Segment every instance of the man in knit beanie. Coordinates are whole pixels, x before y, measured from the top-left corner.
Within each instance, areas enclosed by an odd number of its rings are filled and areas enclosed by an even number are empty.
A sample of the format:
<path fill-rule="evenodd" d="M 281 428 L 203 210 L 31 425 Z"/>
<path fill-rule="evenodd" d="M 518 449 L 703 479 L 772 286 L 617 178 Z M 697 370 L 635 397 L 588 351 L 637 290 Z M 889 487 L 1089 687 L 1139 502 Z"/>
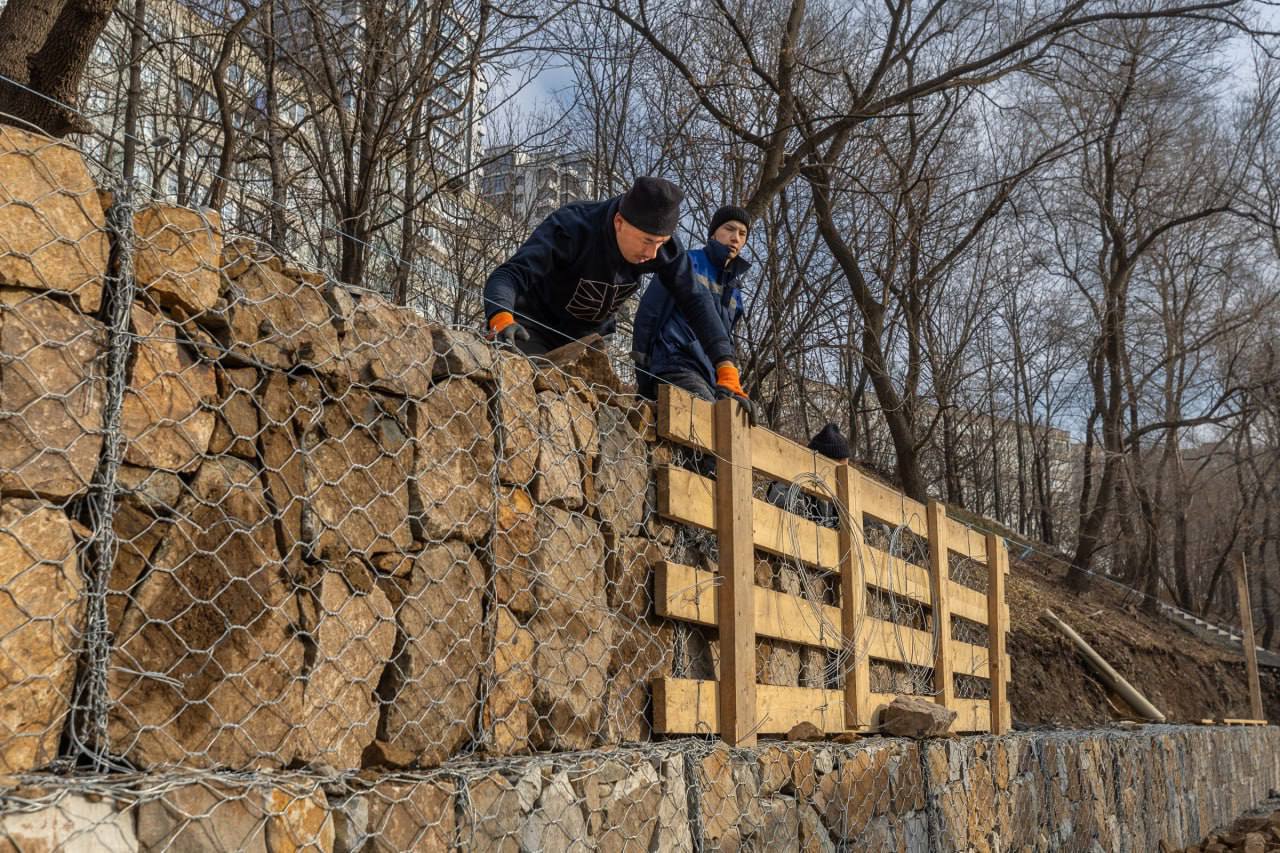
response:
<path fill-rule="evenodd" d="M 638 368 L 637 386 L 642 395 L 656 400 L 658 383 L 666 383 L 680 387 L 703 399 L 713 400 L 717 397 L 715 364 L 667 289 L 650 285 L 643 295 L 635 319 L 632 357 Z M 751 265 L 740 256 L 749 232 L 750 218 L 745 208 L 725 205 L 712 216 L 705 246 L 688 252 L 696 285 L 712 297 L 724 332 L 730 339 L 745 310 L 739 282 Z"/>
<path fill-rule="evenodd" d="M 489 338 L 513 346 L 530 355 L 542 354 L 590 334 L 610 335 L 616 330 L 616 312 L 621 304 L 640 289 L 642 279 L 652 272 L 658 285 L 666 291 L 714 367 L 715 386 L 722 392 L 746 400 L 730 341 L 711 293 L 696 285 L 689 257 L 675 235 L 683 193 L 673 183 L 656 177 L 640 177 L 624 195 L 600 202 L 578 202 L 563 206 L 544 220 L 511 258 L 492 272 L 483 288 L 486 322 Z"/>

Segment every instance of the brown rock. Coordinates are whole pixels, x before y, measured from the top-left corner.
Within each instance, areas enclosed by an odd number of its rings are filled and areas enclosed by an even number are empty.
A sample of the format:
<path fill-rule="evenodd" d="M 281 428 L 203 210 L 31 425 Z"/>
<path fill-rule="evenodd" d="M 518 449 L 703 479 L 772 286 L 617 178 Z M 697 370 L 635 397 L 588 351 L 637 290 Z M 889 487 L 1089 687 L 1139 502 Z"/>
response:
<path fill-rule="evenodd" d="M 759 683 L 782 686 L 798 686 L 800 682 L 801 663 L 800 658 L 802 647 L 781 641 L 760 641 L 756 647 L 757 679 Z"/>
<path fill-rule="evenodd" d="M 604 340 L 600 335 L 593 334 L 584 338 L 571 342 L 552 351 L 541 357 L 548 361 L 559 370 L 581 379 L 590 386 L 621 394 L 625 389 L 613 369 L 608 357 Z"/>
<path fill-rule="evenodd" d="M 777 746 L 768 746 L 758 751 L 757 762 L 760 768 L 761 796 L 771 796 L 778 793 L 782 793 L 791 784 L 792 765 L 791 754 L 784 748 Z"/>
<path fill-rule="evenodd" d="M 947 734 L 957 715 L 956 711 L 945 708 L 936 702 L 905 696 L 898 696 L 880 711 L 880 729 L 883 733 L 906 737 L 933 737 Z"/>
<path fill-rule="evenodd" d="M 265 499 L 255 472 L 241 461 L 221 456 L 202 465 L 178 509 L 177 520 L 153 552 L 148 573 L 138 584 L 122 618 L 111 660 L 108 680 L 110 744 L 143 767 L 177 761 L 191 766 L 270 767 L 290 763 L 298 747 L 290 732 L 302 713 L 303 646 L 294 635 L 299 616 L 291 586 L 285 577 Z"/>
<path fill-rule="evenodd" d="M 124 811 L 122 804 L 106 798 L 63 792 L 60 796 L 43 806 L 29 811 L 10 807 L 0 818 L 0 849 L 7 853 L 96 853 L 102 851 L 129 853 L 138 849 L 138 840 L 134 832 L 132 812 Z"/>
<path fill-rule="evenodd" d="M 600 406 L 596 412 L 600 447 L 599 456 L 595 466 L 596 514 L 603 525 L 622 534 L 631 534 L 643 523 L 646 504 L 646 493 L 650 482 L 649 459 L 647 446 L 628 421 L 625 412 L 609 406 Z"/>
<path fill-rule="evenodd" d="M 537 806 L 523 826 L 520 840 L 522 850 L 537 850 L 543 853 L 586 853 L 593 849 L 583 809 L 582 797 L 574 789 L 567 770 L 560 770 L 549 777 L 544 783 Z"/>
<path fill-rule="evenodd" d="M 891 801 L 888 762 L 892 750 L 883 748 L 876 750 L 857 751 L 847 754 L 837 770 L 822 777 L 814 798 L 822 813 L 823 821 L 837 839 L 852 841 L 858 839 L 872 817 L 889 812 Z"/>
<path fill-rule="evenodd" d="M 499 476 L 503 482 L 523 487 L 531 484 L 536 474 L 540 450 L 539 438 L 542 428 L 542 418 L 534 383 L 534 370 L 525 356 L 499 352 L 495 357 L 495 370 L 498 381 L 493 399 L 497 437 Z"/>
<path fill-rule="evenodd" d="M 818 741 L 822 740 L 824 736 L 822 730 L 811 722 L 804 721 L 797 724 L 790 729 L 787 734 L 787 741 L 800 742 Z"/>
<path fill-rule="evenodd" d="M 541 792 L 542 776 L 537 767 L 527 768 L 512 780 L 496 770 L 479 779 L 469 782 L 466 793 L 467 812 L 462 823 L 459 841 L 462 849 L 476 853 L 520 853 L 521 826 L 534 808 Z"/>
<path fill-rule="evenodd" d="M 648 853 L 658 826 L 658 808 L 663 795 L 662 780 L 651 762 L 646 759 L 626 761 L 620 759 L 611 763 L 618 765 L 620 778 L 608 781 L 596 781 L 602 778 L 600 774 L 591 774 L 580 784 L 583 789 L 596 788 L 595 792 L 584 790 L 589 810 L 588 823 L 599 850 L 619 851 L 623 853 Z"/>
<path fill-rule="evenodd" d="M 413 540 L 409 520 L 409 481 L 413 474 L 413 447 L 410 441 L 405 404 L 352 388 L 339 399 L 326 398 L 319 423 L 303 433 L 306 492 L 310 497 L 302 507 L 303 533 L 318 554 L 334 558 L 350 553 L 369 555 L 380 552 L 408 550 Z"/>
<path fill-rule="evenodd" d="M 1251 832 L 1246 834 L 1241 849 L 1243 853 L 1265 853 L 1267 845 L 1265 837 L 1261 833 Z"/>
<path fill-rule="evenodd" d="M 382 782 L 367 794 L 369 805 L 369 839 L 364 849 L 368 853 L 401 853 L 412 850 L 416 853 L 434 853 L 454 850 L 456 833 L 455 794 L 452 782 L 439 781 Z"/>
<path fill-rule="evenodd" d="M 663 550 L 654 542 L 646 538 L 610 535 L 607 539 L 610 544 L 606 562 L 607 600 L 610 607 L 627 617 L 636 618 L 653 614 L 652 581 L 654 571 L 664 560 Z"/>
<path fill-rule="evenodd" d="M 539 436 L 538 475 L 534 482 L 533 496 L 540 504 L 557 503 L 571 509 L 581 508 L 584 500 L 583 479 L 583 458 L 573 432 L 574 414 L 568 399 L 547 391 L 537 395 L 541 412 L 541 430 Z"/>
<path fill-rule="evenodd" d="M 167 788 L 160 798 L 143 800 L 137 806 L 137 838 L 143 850 L 181 850 L 185 853 L 218 853 L 229 850 L 257 853 L 329 853 L 334 849 L 334 826 L 323 791 L 267 787 L 237 788 L 210 782 Z"/>
<path fill-rule="evenodd" d="M 492 424 L 489 417 L 487 395 L 481 387 L 464 379 L 448 379 L 432 387 L 420 404 L 412 404 L 414 445 L 414 471 L 409 483 L 410 512 L 414 522 L 414 534 L 421 542 L 439 542 L 452 536 L 469 541 L 478 541 L 488 533 L 492 522 L 493 494 L 492 472 L 495 461 Z"/>
<path fill-rule="evenodd" d="M 586 604 L 576 613 L 553 616 L 548 609 L 538 610 L 529 626 L 535 642 L 535 664 L 534 708 L 536 716 L 531 737 L 534 748 L 552 750 L 579 750 L 598 745 L 604 732 L 604 703 L 615 623 L 607 610 L 598 605 Z"/>
<path fill-rule="evenodd" d="M 0 502 L 0 625 L 0 772 L 15 773 L 41 767 L 56 756 L 73 684 L 83 605 L 77 546 L 69 521 L 63 514 L 36 501 L 6 499 Z"/>
<path fill-rule="evenodd" d="M 248 460 L 255 460 L 257 456 L 256 442 L 260 429 L 260 425 L 255 397 L 259 382 L 258 372 L 251 368 L 233 369 L 217 368 L 215 372 L 217 388 L 217 398 L 214 404 L 216 418 L 213 432 L 209 445 L 209 453 L 216 455 L 230 454 Z"/>
<path fill-rule="evenodd" d="M 0 399 L 4 400 L 0 420 L 0 489 L 3 493 L 43 497 L 52 500 L 66 499 L 88 489 L 101 451 L 105 367 L 102 363 L 106 337 L 101 325 L 46 297 L 15 288 L 0 287 L 0 351 L 9 355 L 0 366 Z M 13 131 L 0 130 L 0 144 Z"/>
<path fill-rule="evenodd" d="M 346 770 L 360 767 L 363 750 L 376 738 L 380 707 L 375 695 L 386 663 L 391 658 L 396 632 L 393 608 L 382 590 L 375 586 L 368 570 L 352 558 L 338 571 L 316 567 L 321 575 L 298 593 L 301 617 L 312 646 L 303 699 L 305 717 L 299 720 L 298 759 Z"/>
<path fill-rule="evenodd" d="M 495 754 L 506 755 L 527 751 L 529 744 L 530 719 L 533 713 L 534 665 L 535 644 L 532 633 L 521 625 L 506 607 L 498 605 L 491 611 L 489 631 L 493 632 L 491 679 L 483 710 L 483 722 L 488 750 Z"/>
<path fill-rule="evenodd" d="M 532 615 L 535 608 L 533 589 L 537 575 L 536 562 L 540 541 L 534 502 L 525 490 L 513 487 L 501 487 L 497 503 L 497 514 L 492 545 L 494 599 L 522 617 Z"/>
<path fill-rule="evenodd" d="M 143 508 L 153 515 L 171 514 L 185 490 L 183 481 L 173 472 L 130 465 L 122 463 L 117 470 L 116 485 L 124 500 Z"/>
<path fill-rule="evenodd" d="M 697 771 L 701 793 L 700 813 L 704 844 L 710 844 L 713 850 L 738 850 L 763 823 L 757 782 L 752 761 L 735 755 L 722 744 L 718 744 L 698 762 Z"/>
<path fill-rule="evenodd" d="M 105 215 L 92 179 L 78 150 L 73 146 L 7 125 L 0 133 L 0 174 L 5 175 L 0 188 L 0 285 L 73 294 L 82 311 L 93 312 L 99 308 L 104 276 L 107 272 L 109 247 Z M 5 346 L 0 352 L 17 352 Z"/>
<path fill-rule="evenodd" d="M 439 765 L 472 737 L 477 722 L 479 667 L 484 658 L 481 603 L 484 592 L 484 570 L 465 544 L 452 541 L 423 550 L 407 577 L 378 578 L 378 586 L 385 591 L 395 613 L 398 632 L 395 655 L 388 664 L 377 692 L 385 707 L 378 737 L 416 755 L 420 764 L 427 767 Z"/>
<path fill-rule="evenodd" d="M 258 441 L 259 451 L 267 484 L 266 493 L 277 527 L 282 558 L 291 571 L 297 571 L 307 547 L 302 531 L 302 512 L 310 497 L 307 488 L 306 466 L 299 430 L 321 411 L 318 401 L 312 402 L 306 383 L 290 380 L 282 374 L 271 372 L 265 375 L 257 390 L 261 425 Z"/>
<path fill-rule="evenodd" d="M 213 308 L 219 296 L 223 242 L 221 215 L 212 209 L 197 210 L 154 202 L 134 215 L 135 245 L 135 284 L 150 307 L 176 308 L 188 315 L 198 315 Z"/>
<path fill-rule="evenodd" d="M 225 241 L 221 262 L 222 272 L 225 279 L 234 280 L 255 266 L 262 266 L 274 272 L 283 274 L 285 269 L 283 261 L 275 255 L 271 247 L 250 237 L 233 237 Z"/>
<path fill-rule="evenodd" d="M 124 613 L 136 592 L 134 586 L 144 574 L 154 551 L 162 539 L 172 531 L 172 521 L 158 518 L 131 496 L 125 496 L 114 512 L 113 526 L 119 545 L 108 583 L 106 606 L 108 628 L 112 635 L 118 637 Z M 181 494 L 185 494 L 187 489 L 183 485 Z"/>
<path fill-rule="evenodd" d="M 432 378 L 434 357 L 433 330 L 424 318 L 408 307 L 395 306 L 377 294 L 367 293 L 361 295 L 343 331 L 341 343 L 351 369 L 352 380 L 365 386 L 389 393 L 421 398 L 427 394 Z"/>
<path fill-rule="evenodd" d="M 434 352 L 436 356 L 432 372 L 435 379 L 449 377 L 465 378 L 474 381 L 493 380 L 495 357 L 497 353 L 493 345 L 483 340 L 480 335 L 472 331 L 450 328 L 432 328 Z"/>
<path fill-rule="evenodd" d="M 381 740 L 375 740 L 365 748 L 362 756 L 361 765 L 367 768 L 383 768 L 393 770 L 402 770 L 409 769 L 415 766 L 417 762 L 417 754 Z"/>
<path fill-rule="evenodd" d="M 121 411 L 121 424 L 125 439 L 125 460 L 135 465 L 182 472 L 194 470 L 209 447 L 215 421 L 214 413 L 205 406 L 216 399 L 217 389 L 212 365 L 198 360 L 175 336 L 176 325 L 161 316 L 134 306 L 132 310 L 133 329 L 138 338 L 130 376 Z"/>
<path fill-rule="evenodd" d="M 272 788 L 267 805 L 268 818 L 266 822 L 265 838 L 267 853 L 332 853 L 335 845 L 335 829 L 333 816 L 330 812 L 324 791 L 317 789 L 308 795 L 279 788 Z"/>
<path fill-rule="evenodd" d="M 234 356 L 258 362 L 272 368 L 286 370 L 295 366 L 307 366 L 324 375 L 345 379 L 349 374 L 327 302 L 319 288 L 283 275 L 265 264 L 253 262 L 225 288 L 225 329 L 208 320 L 211 329 Z"/>

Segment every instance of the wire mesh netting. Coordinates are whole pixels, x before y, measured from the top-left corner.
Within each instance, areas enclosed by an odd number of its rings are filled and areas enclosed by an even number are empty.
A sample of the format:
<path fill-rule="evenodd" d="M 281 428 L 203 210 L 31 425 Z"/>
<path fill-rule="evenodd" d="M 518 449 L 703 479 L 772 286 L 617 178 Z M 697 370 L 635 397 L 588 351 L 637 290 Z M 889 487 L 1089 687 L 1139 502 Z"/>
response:
<path fill-rule="evenodd" d="M 473 331 L 333 281 L 252 240 L 224 234 L 217 213 L 173 206 L 126 182 L 101 191 L 75 147 L 0 125 L 0 773 L 0 837 L 18 849 L 115 850 L 545 850 L 830 849 L 855 837 L 881 838 L 887 850 L 927 843 L 919 754 L 889 744 L 835 748 L 786 743 L 737 752 L 704 737 L 665 739 L 655 730 L 650 684 L 655 678 L 716 679 L 720 657 L 715 629 L 658 616 L 653 569 L 668 560 L 715 573 L 716 536 L 659 516 L 654 468 L 669 464 L 713 475 L 716 460 L 655 440 L 653 410 L 615 376 L 607 351 L 576 344 L 538 360 L 490 345 Z M 757 551 L 756 586 L 802 599 L 819 641 L 809 646 L 762 638 L 756 648 L 761 684 L 835 690 L 867 652 L 830 614 L 841 602 L 834 576 L 797 560 Z M 886 594 L 867 614 L 891 624 L 901 660 L 932 662 L 938 640 L 920 602 Z M 865 583 L 884 587 L 922 547 L 905 524 L 861 531 L 886 559 L 862 564 Z M 835 527 L 842 509 L 786 484 L 773 500 L 792 520 Z M 933 694 L 932 667 L 910 665 L 874 684 L 875 691 Z"/>

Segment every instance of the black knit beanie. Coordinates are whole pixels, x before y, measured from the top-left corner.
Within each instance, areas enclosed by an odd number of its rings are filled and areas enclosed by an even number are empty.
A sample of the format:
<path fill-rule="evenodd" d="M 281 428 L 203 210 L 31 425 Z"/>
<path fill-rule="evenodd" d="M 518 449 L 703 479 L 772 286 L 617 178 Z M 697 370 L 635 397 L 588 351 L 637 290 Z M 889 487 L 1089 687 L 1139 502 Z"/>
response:
<path fill-rule="evenodd" d="M 846 460 L 851 456 L 848 442 L 835 423 L 827 423 L 819 432 L 814 435 L 808 444 L 808 448 L 836 460 Z"/>
<path fill-rule="evenodd" d="M 679 218 L 679 207 L 683 197 L 682 191 L 674 184 L 664 179 L 645 176 L 637 178 L 629 191 L 622 197 L 618 211 L 627 222 L 640 230 L 653 235 L 665 236 L 675 233 Z"/>
<path fill-rule="evenodd" d="M 739 221 L 750 230 L 750 220 L 748 212 L 743 208 L 731 205 L 726 205 L 719 208 L 712 217 L 708 233 L 708 239 L 712 237 L 717 229 L 729 221 Z"/>

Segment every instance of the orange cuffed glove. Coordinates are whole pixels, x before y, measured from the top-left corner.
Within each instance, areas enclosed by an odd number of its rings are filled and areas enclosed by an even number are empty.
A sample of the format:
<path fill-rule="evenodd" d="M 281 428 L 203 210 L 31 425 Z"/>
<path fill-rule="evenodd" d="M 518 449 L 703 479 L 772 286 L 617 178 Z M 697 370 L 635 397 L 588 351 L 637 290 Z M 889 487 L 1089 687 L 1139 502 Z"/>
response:
<path fill-rule="evenodd" d="M 516 321 L 512 313 L 507 311 L 501 311 L 490 317 L 489 322 L 491 336 L 500 332 L 505 328 Z"/>
<path fill-rule="evenodd" d="M 508 311 L 499 311 L 489 318 L 489 333 L 485 336 L 488 340 L 515 346 L 517 341 L 524 341 L 529 339 L 529 334 L 515 319 L 512 313 Z"/>
<path fill-rule="evenodd" d="M 747 395 L 741 386 L 739 370 L 732 362 L 726 361 L 716 366 L 716 385 L 739 397 L 747 400 Z"/>

